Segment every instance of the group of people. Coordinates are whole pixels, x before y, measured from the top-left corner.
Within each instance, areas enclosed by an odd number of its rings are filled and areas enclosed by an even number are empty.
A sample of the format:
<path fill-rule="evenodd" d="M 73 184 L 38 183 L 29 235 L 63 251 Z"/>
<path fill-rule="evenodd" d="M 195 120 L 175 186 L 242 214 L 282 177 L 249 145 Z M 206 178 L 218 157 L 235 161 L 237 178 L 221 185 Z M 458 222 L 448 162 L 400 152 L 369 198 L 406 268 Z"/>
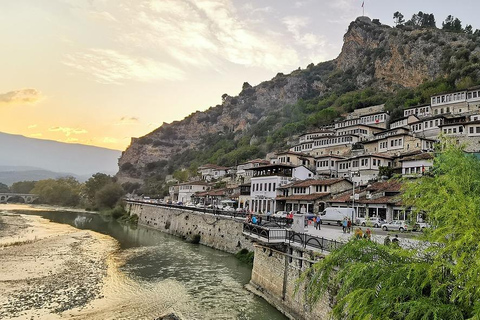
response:
<path fill-rule="evenodd" d="M 367 228 L 364 234 L 363 229 L 360 227 L 355 230 L 355 238 L 358 239 L 364 239 L 371 240 L 371 237 L 372 233 L 370 229 L 371 228 Z"/>
<path fill-rule="evenodd" d="M 351 222 L 350 218 L 345 217 L 342 222 L 342 229 L 343 233 L 350 233 L 351 231 L 352 226 L 352 222 Z"/>
<path fill-rule="evenodd" d="M 249 223 L 258 224 L 260 225 L 262 221 L 262 217 L 259 215 L 258 217 L 254 215 L 253 216 L 250 212 L 250 214 L 248 214 L 246 218 L 248 224 Z"/>

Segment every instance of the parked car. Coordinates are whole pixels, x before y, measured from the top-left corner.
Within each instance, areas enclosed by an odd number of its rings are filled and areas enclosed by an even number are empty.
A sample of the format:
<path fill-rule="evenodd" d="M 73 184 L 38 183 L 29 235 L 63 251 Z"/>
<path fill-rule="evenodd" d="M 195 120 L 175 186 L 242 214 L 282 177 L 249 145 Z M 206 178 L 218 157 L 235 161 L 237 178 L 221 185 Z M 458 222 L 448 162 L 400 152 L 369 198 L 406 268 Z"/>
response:
<path fill-rule="evenodd" d="M 401 232 L 407 231 L 409 228 L 408 224 L 404 221 L 396 220 L 390 222 L 382 224 L 382 230 L 386 231 L 391 230 L 397 230 Z"/>
<path fill-rule="evenodd" d="M 413 231 L 424 231 L 424 229 L 429 228 L 430 228 L 430 225 L 428 223 L 422 222 L 418 222 L 416 223 L 415 223 L 413 227 Z"/>
<path fill-rule="evenodd" d="M 384 224 L 387 222 L 381 218 L 377 217 L 373 217 L 371 218 L 358 218 L 355 220 L 355 224 L 357 225 L 379 228 Z"/>

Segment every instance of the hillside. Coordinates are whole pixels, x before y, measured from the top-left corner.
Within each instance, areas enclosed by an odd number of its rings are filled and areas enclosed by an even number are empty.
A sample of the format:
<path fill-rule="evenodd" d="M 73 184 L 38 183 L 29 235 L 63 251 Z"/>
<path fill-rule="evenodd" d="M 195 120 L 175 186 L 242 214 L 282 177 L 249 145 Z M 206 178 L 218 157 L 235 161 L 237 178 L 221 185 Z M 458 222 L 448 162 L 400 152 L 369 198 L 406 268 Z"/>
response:
<path fill-rule="evenodd" d="M 0 133 L 0 144 L 2 151 L 0 154 L 0 166 L 13 166 L 18 167 L 3 171 L 12 172 L 8 175 L 10 180 L 14 178 L 16 172 L 23 172 L 22 175 L 27 171 L 35 171 L 31 173 L 40 177 L 45 175 L 52 176 L 65 175 L 61 173 L 67 173 L 80 176 L 90 175 L 97 172 L 114 173 L 117 167 L 117 160 L 120 155 L 120 151 L 84 145 L 63 143 L 54 141 L 28 138 L 20 135 L 16 135 Z M 35 168 L 17 168 L 22 166 L 33 167 Z M 46 170 L 52 172 L 41 172 L 41 169 Z"/>
<path fill-rule="evenodd" d="M 294 71 L 288 75 L 278 74 L 272 79 L 253 87 L 247 83 L 243 85 L 241 93 L 235 97 L 222 95 L 223 103 L 202 112 L 197 112 L 180 121 L 169 124 L 165 123 L 159 128 L 141 138 L 133 138 L 129 147 L 123 152 L 119 162 L 119 171 L 117 175 L 121 181 L 139 181 L 147 179 L 149 185 L 160 185 L 165 176 L 182 167 L 190 168 L 209 162 L 229 166 L 286 147 L 295 135 L 325 124 L 330 124 L 344 113 L 362 107 L 384 103 L 393 120 L 399 117 L 404 107 L 426 102 L 431 94 L 477 83 L 480 78 L 479 60 L 480 54 L 480 41 L 478 35 L 446 32 L 435 28 L 407 26 L 393 28 L 366 17 L 360 17 L 350 24 L 345 35 L 342 50 L 336 59 Z"/>

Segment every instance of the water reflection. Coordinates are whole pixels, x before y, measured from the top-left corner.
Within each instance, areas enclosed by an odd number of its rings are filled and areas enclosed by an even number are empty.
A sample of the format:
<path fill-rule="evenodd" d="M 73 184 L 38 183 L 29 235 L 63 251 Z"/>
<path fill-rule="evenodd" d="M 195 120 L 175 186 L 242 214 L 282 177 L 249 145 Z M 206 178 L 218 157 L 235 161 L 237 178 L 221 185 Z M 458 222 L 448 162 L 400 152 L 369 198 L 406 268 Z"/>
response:
<path fill-rule="evenodd" d="M 168 293 L 172 296 L 182 296 L 188 303 L 180 307 L 182 315 L 188 319 L 286 319 L 283 315 L 263 300 L 246 291 L 242 286 L 250 281 L 251 268 L 231 255 L 226 253 L 203 246 L 187 243 L 176 237 L 142 227 L 131 227 L 121 224 L 107 217 L 85 213 L 39 211 L 31 212 L 26 211 L 22 213 L 39 215 L 52 221 L 71 225 L 77 228 L 91 230 L 112 236 L 120 243 L 119 257 L 126 260 L 120 269 L 142 287 Z"/>

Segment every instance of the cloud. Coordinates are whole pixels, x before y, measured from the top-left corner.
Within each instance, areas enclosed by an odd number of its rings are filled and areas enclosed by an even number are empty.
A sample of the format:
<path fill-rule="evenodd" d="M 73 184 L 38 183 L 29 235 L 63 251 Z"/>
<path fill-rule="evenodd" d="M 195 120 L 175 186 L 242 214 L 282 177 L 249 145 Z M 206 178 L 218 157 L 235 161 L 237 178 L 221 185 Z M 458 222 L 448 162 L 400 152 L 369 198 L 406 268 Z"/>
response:
<path fill-rule="evenodd" d="M 84 134 L 88 133 L 88 131 L 84 129 L 75 128 L 65 127 L 60 127 L 56 126 L 58 127 L 52 127 L 48 129 L 49 131 L 54 132 L 63 132 L 67 137 L 73 134 Z"/>
<path fill-rule="evenodd" d="M 115 6 L 115 13 L 110 12 L 115 19 L 124 23 L 122 32 L 118 33 L 116 41 L 138 53 L 148 53 L 151 58 L 186 70 L 190 66 L 222 70 L 225 62 L 247 66 L 260 67 L 273 70 L 297 64 L 298 60 L 297 52 L 293 48 L 283 41 L 280 34 L 273 38 L 264 24 L 262 29 L 243 20 L 230 0 L 142 0 L 125 3 L 121 6 Z M 266 7 L 254 9 L 256 13 L 269 12 L 272 8 Z"/>
<path fill-rule="evenodd" d="M 66 54 L 63 63 L 80 71 L 93 75 L 98 82 L 106 84 L 121 84 L 127 80 L 141 81 L 162 80 L 180 80 L 184 78 L 184 72 L 176 67 L 147 58 L 134 57 L 120 53 L 114 50 L 96 49 L 91 49 L 86 53 Z"/>
<path fill-rule="evenodd" d="M 121 117 L 119 121 L 114 124 L 115 125 L 119 126 L 124 125 L 135 125 L 139 124 L 139 119 L 135 117 Z"/>
<path fill-rule="evenodd" d="M 41 92 L 36 89 L 30 88 L 23 89 L 7 92 L 0 95 L 0 104 L 34 104 L 43 99 L 44 97 Z"/>
<path fill-rule="evenodd" d="M 283 24 L 286 26 L 287 30 L 291 33 L 298 44 L 301 45 L 310 51 L 313 50 L 323 50 L 326 45 L 326 41 L 325 37 L 316 35 L 312 33 L 308 32 L 304 33 L 303 30 L 309 25 L 310 21 L 309 17 L 297 16 L 287 16 L 282 19 Z"/>
<path fill-rule="evenodd" d="M 32 124 L 34 125 L 30 125 L 26 128 L 31 129 L 38 127 L 37 126 L 37 124 Z"/>

